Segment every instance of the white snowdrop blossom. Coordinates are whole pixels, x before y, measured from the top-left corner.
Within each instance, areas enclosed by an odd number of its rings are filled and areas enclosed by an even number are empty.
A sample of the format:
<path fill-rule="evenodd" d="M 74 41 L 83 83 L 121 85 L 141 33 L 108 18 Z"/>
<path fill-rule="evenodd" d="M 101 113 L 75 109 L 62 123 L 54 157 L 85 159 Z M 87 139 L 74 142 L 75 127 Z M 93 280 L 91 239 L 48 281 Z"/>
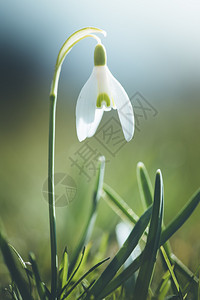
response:
<path fill-rule="evenodd" d="M 104 111 L 110 111 L 113 107 L 113 109 L 117 109 L 118 114 L 121 124 L 124 136 L 127 142 L 132 139 L 134 132 L 134 118 L 133 109 L 129 98 L 126 92 L 119 82 L 116 80 L 109 70 L 106 63 L 106 51 L 104 47 L 101 43 L 98 43 L 95 48 L 94 55 L 94 67 L 91 75 L 86 83 L 83 87 L 80 93 L 77 101 L 76 110 L 76 124 L 77 134 L 79 141 L 83 141 L 88 137 L 92 137 L 95 133 L 102 118 Z"/>

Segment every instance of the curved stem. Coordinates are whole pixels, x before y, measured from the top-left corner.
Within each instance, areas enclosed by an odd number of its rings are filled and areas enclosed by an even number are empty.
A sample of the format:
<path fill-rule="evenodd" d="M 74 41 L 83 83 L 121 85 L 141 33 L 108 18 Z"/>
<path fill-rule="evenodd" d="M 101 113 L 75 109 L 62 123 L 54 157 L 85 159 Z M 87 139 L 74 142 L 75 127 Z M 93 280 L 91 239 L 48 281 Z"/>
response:
<path fill-rule="evenodd" d="M 50 104 L 49 127 L 49 146 L 48 169 L 48 190 L 49 212 L 50 232 L 51 254 L 51 291 L 52 299 L 56 299 L 57 283 L 57 271 L 58 267 L 57 258 L 57 252 L 56 231 L 56 227 L 55 204 L 54 181 L 54 159 L 55 137 L 55 127 L 56 105 L 56 96 L 51 94 L 50 97 Z"/>

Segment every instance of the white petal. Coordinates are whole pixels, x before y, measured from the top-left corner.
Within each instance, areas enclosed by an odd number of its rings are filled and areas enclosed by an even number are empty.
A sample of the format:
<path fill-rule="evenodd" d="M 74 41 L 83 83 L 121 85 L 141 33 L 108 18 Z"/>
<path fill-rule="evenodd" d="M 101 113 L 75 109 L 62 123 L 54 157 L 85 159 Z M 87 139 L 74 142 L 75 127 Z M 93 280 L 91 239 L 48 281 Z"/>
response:
<path fill-rule="evenodd" d="M 117 109 L 123 132 L 126 140 L 129 141 L 132 139 L 134 132 L 134 118 L 133 109 L 129 98 L 126 92 L 119 82 L 116 80 L 109 70 L 108 70 L 110 86 L 111 86 L 111 91 L 115 105 Z"/>
<path fill-rule="evenodd" d="M 110 111 L 113 106 L 112 100 L 112 96 L 111 92 L 109 79 L 110 77 L 109 70 L 107 66 L 108 65 L 103 65 L 105 66 L 96 66 L 94 67 L 95 73 L 97 79 L 98 87 L 98 94 L 105 93 L 107 94 L 110 100 L 110 107 L 107 107 L 106 103 L 102 103 L 102 107 L 103 107 L 105 111 Z"/>
<path fill-rule="evenodd" d="M 95 117 L 94 121 L 91 125 L 88 135 L 88 137 L 92 137 L 95 133 L 98 127 L 103 115 L 104 109 L 96 109 L 95 113 Z"/>
<path fill-rule="evenodd" d="M 95 117 L 96 104 L 97 94 L 97 82 L 94 70 L 93 71 L 90 77 L 86 83 L 83 87 L 79 95 L 76 106 L 76 126 L 77 134 L 79 141 L 83 141 L 88 135 L 90 128 L 94 121 Z"/>

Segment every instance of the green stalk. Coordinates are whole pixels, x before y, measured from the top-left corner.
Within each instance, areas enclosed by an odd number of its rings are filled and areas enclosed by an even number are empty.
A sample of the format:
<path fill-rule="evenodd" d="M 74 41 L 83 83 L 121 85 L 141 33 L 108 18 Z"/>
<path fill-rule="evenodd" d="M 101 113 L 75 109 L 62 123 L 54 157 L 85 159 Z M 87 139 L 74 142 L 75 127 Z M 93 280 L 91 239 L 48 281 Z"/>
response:
<path fill-rule="evenodd" d="M 51 252 L 51 291 L 52 299 L 55 300 L 57 291 L 57 273 L 58 269 L 57 256 L 56 229 L 55 205 L 54 186 L 54 159 L 55 137 L 55 129 L 56 107 L 57 93 L 58 85 L 61 69 L 62 64 L 66 56 L 70 51 L 76 43 L 87 37 L 91 37 L 95 38 L 99 43 L 100 39 L 93 33 L 101 33 L 106 35 L 106 32 L 98 28 L 91 27 L 87 27 L 77 31 L 70 36 L 64 43 L 59 52 L 57 59 L 53 78 L 51 86 L 50 95 L 50 104 L 49 127 L 49 147 L 48 170 L 48 189 L 49 211 L 50 232 Z"/>
<path fill-rule="evenodd" d="M 50 96 L 50 103 L 49 126 L 49 146 L 48 169 L 48 191 L 49 211 L 50 233 L 51 255 L 51 289 L 52 299 L 56 299 L 57 283 L 57 271 L 58 267 L 57 254 L 56 229 L 55 203 L 54 182 L 54 160 L 55 138 L 55 129 L 56 107 L 56 96 L 52 94 Z"/>

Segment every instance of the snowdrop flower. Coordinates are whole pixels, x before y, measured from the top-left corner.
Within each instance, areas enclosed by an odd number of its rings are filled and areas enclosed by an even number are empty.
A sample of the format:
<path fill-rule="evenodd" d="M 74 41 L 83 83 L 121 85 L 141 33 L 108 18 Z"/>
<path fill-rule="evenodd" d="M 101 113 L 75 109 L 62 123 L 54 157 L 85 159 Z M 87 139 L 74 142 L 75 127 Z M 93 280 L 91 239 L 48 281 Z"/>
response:
<path fill-rule="evenodd" d="M 76 124 L 77 134 L 79 141 L 83 141 L 88 137 L 92 137 L 95 133 L 102 118 L 104 111 L 110 111 L 113 107 L 113 109 L 117 109 L 118 114 L 121 124 L 124 136 L 127 142 L 132 139 L 134 132 L 134 118 L 133 109 L 131 103 L 127 94 L 124 89 L 121 85 L 114 77 L 109 70 L 106 63 L 106 51 L 104 47 L 101 43 L 98 43 L 95 48 L 94 55 L 94 67 L 91 75 L 86 83 L 83 87 L 80 93 L 77 101 L 76 110 Z"/>

